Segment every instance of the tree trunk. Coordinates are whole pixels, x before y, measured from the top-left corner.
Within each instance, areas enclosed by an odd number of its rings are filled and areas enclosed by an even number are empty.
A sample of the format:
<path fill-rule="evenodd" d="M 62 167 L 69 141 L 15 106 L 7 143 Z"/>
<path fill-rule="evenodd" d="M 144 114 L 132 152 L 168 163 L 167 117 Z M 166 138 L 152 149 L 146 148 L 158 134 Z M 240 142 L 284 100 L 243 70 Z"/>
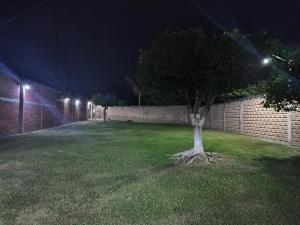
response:
<path fill-rule="evenodd" d="M 202 137 L 202 126 L 195 126 L 194 131 L 194 149 L 193 149 L 195 153 L 196 154 L 203 155 L 205 154 L 204 151 Z"/>
<path fill-rule="evenodd" d="M 203 147 L 202 134 L 202 130 L 205 118 L 206 117 L 201 117 L 200 114 L 195 114 L 197 115 L 191 114 L 190 113 L 191 123 L 194 127 L 194 147 L 191 149 L 183 152 L 177 153 L 173 155 L 173 158 L 179 161 L 187 162 L 189 164 L 191 163 L 199 156 L 203 157 L 208 163 L 208 159 L 206 155 Z"/>
<path fill-rule="evenodd" d="M 104 107 L 103 112 L 103 119 L 104 123 L 106 123 L 107 111 L 106 113 L 107 107 Z"/>
<path fill-rule="evenodd" d="M 141 105 L 141 95 L 139 93 L 138 98 L 138 103 L 140 107 Z"/>

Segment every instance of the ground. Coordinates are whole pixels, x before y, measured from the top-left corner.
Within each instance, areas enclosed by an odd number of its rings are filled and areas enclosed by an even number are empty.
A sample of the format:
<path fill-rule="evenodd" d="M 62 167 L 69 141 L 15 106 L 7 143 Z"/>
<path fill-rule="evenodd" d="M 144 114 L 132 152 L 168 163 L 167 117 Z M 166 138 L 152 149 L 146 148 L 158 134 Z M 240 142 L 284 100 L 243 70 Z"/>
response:
<path fill-rule="evenodd" d="M 245 136 L 212 131 L 204 131 L 204 144 L 207 151 L 216 152 L 222 154 L 222 160 L 216 164 L 183 166 L 174 165 L 167 157 L 172 154 L 193 147 L 193 130 L 189 127 L 174 125 L 142 124 L 110 122 L 106 124 L 98 122 L 84 122 L 29 134 L 0 138 L 0 225 L 59 225 L 94 225 L 102 224 L 121 225 L 151 224 L 156 225 L 199 224 L 203 225 L 234 224 L 279 225 L 300 224 L 300 149 L 266 142 Z"/>

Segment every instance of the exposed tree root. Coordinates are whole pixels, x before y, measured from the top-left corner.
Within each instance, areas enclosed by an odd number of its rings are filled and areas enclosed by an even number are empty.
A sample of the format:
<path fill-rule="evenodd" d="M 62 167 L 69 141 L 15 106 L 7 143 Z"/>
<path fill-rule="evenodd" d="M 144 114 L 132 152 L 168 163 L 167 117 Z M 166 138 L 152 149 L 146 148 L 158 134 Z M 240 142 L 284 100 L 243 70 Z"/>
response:
<path fill-rule="evenodd" d="M 191 149 L 186 151 L 177 153 L 171 156 L 170 159 L 175 160 L 176 163 L 181 164 L 185 164 L 189 165 L 196 162 L 202 164 L 209 164 L 213 162 L 218 158 L 219 158 L 216 153 L 206 153 L 202 154 L 198 152 L 194 151 L 194 149 Z"/>

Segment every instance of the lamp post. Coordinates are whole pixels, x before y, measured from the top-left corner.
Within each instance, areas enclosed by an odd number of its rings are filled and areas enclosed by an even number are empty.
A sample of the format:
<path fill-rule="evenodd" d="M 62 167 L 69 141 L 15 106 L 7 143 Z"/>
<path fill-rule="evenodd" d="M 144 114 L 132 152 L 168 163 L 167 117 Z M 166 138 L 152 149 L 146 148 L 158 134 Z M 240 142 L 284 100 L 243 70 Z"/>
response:
<path fill-rule="evenodd" d="M 283 58 L 273 54 L 271 56 L 276 59 L 281 61 L 287 64 L 288 66 L 289 71 L 291 71 L 291 67 L 290 67 L 292 62 L 294 61 L 292 60 L 286 61 L 288 60 L 284 59 Z M 263 65 L 267 65 L 271 63 L 272 62 L 272 58 L 270 57 L 265 57 L 264 59 L 263 57 L 262 63 Z"/>
<path fill-rule="evenodd" d="M 21 83 L 20 86 L 19 103 L 19 112 L 18 125 L 18 129 L 19 133 L 24 133 L 24 100 L 25 92 L 26 90 L 30 90 L 31 87 L 27 84 L 25 84 Z"/>
<path fill-rule="evenodd" d="M 63 113 L 63 123 L 65 124 L 67 120 L 66 115 L 68 111 L 69 113 L 69 105 L 68 104 L 70 100 L 71 99 L 67 97 L 62 101 L 64 102 Z"/>
<path fill-rule="evenodd" d="M 75 111 L 77 111 L 77 121 L 81 120 L 80 119 L 80 103 L 81 103 L 79 99 L 76 99 L 75 102 L 75 107 L 76 105 Z"/>
<path fill-rule="evenodd" d="M 291 71 L 292 71 L 291 65 L 293 61 L 294 60 L 287 60 L 282 58 L 282 57 L 272 54 L 272 57 L 283 62 L 288 66 L 288 70 Z M 267 58 L 263 58 L 262 63 L 263 65 L 267 65 L 271 63 L 272 62 L 272 58 L 270 57 L 265 57 Z M 288 86 L 290 89 L 291 85 L 291 80 L 292 79 L 288 78 Z"/>

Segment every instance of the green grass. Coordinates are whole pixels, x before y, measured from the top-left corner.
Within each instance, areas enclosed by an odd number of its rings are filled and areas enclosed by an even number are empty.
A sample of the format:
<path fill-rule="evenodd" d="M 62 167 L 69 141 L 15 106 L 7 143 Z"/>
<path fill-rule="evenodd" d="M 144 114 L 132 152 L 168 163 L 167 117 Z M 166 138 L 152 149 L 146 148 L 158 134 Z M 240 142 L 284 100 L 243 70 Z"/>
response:
<path fill-rule="evenodd" d="M 151 224 L 155 225 L 182 224 L 216 225 L 220 224 L 253 225 L 275 225 L 300 224 L 300 153 L 299 149 L 267 142 L 244 136 L 212 131 L 204 131 L 204 138 L 206 151 L 221 153 L 223 161 L 217 164 L 198 166 L 174 166 L 168 159 L 168 155 L 191 148 L 192 144 L 192 129 L 184 126 L 170 125 L 124 123 L 111 122 L 106 124 L 94 122 L 76 124 L 29 134 L 9 137 L 0 139 L 0 225 L 50 225 L 94 225 L 102 224 L 121 225 Z"/>

